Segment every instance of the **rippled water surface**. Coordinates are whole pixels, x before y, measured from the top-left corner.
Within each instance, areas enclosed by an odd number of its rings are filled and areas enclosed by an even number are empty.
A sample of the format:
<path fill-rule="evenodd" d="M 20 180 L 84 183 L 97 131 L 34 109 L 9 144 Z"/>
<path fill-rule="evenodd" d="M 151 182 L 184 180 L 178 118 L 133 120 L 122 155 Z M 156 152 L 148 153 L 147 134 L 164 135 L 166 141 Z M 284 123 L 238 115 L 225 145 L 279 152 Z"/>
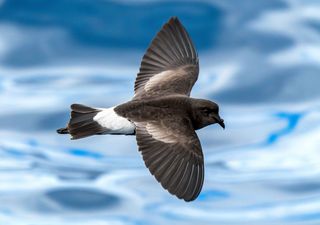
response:
<path fill-rule="evenodd" d="M 42 0 L 0 0 L 0 225 L 62 225 L 175 224 L 262 225 L 277 224 L 320 225 L 320 8 L 320 2 L 316 0 L 271 0 L 162 1 Z M 193 90 L 192 96 L 215 100 L 220 104 L 222 117 L 226 120 L 226 130 L 216 126 L 210 126 L 198 132 L 204 150 L 206 175 L 202 192 L 196 201 L 189 203 L 179 200 L 164 191 L 146 169 L 136 146 L 135 137 L 121 136 L 98 136 L 72 142 L 67 136 L 58 136 L 54 129 L 64 126 L 69 116 L 69 105 L 76 102 L 99 107 L 108 107 L 129 100 L 133 94 L 133 84 L 141 58 L 151 39 L 163 24 L 172 15 L 178 16 L 190 33 L 199 52 L 201 66 L 199 79 Z"/>

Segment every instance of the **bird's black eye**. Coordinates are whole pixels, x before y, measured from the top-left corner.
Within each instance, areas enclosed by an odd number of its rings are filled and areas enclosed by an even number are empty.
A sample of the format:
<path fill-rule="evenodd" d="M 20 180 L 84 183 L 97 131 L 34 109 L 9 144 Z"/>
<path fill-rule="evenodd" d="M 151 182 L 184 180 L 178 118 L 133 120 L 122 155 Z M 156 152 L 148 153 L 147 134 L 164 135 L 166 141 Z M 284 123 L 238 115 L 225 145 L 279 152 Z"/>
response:
<path fill-rule="evenodd" d="M 207 116 L 211 113 L 211 109 L 210 111 L 208 108 L 204 108 L 201 110 L 202 114 L 203 114 Z"/>
<path fill-rule="evenodd" d="M 217 108 L 219 107 L 215 108 L 214 112 L 217 113 L 219 112 L 219 108 Z"/>

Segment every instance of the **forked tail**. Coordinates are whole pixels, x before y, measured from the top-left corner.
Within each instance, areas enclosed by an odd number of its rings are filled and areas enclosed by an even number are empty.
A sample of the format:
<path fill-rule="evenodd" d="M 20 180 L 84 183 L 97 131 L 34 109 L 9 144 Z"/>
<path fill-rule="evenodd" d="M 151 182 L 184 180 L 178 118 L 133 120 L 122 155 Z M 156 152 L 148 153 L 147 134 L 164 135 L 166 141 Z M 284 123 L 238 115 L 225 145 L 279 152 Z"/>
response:
<path fill-rule="evenodd" d="M 71 107 L 71 117 L 69 122 L 66 128 L 61 128 L 56 131 L 60 134 L 70 134 L 72 137 L 72 139 L 78 139 L 86 137 L 93 135 L 106 133 L 108 129 L 102 126 L 97 122 L 93 119 L 101 110 L 89 107 L 84 105 L 78 104 L 72 104 Z"/>

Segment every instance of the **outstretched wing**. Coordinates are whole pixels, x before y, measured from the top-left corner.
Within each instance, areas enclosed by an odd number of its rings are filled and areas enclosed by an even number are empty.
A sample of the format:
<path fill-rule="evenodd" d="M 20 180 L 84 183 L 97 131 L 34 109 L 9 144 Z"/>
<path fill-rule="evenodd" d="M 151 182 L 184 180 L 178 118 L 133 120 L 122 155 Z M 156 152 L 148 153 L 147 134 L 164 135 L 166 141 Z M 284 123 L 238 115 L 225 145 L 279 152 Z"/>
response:
<path fill-rule="evenodd" d="M 140 71 L 137 76 L 134 89 L 135 93 L 134 99 L 138 99 L 173 94 L 180 94 L 189 96 L 192 88 L 197 79 L 199 70 L 197 53 L 191 40 L 186 30 L 176 17 L 172 17 L 162 28 L 153 40 L 146 52 L 141 62 Z"/>
<path fill-rule="evenodd" d="M 202 188 L 204 177 L 203 155 L 200 142 L 195 132 L 192 127 L 190 120 L 178 117 L 159 121 L 143 122 L 136 123 L 136 137 L 140 152 L 141 152 L 146 166 L 162 186 L 172 194 L 187 201 L 191 201 L 197 198 Z"/>

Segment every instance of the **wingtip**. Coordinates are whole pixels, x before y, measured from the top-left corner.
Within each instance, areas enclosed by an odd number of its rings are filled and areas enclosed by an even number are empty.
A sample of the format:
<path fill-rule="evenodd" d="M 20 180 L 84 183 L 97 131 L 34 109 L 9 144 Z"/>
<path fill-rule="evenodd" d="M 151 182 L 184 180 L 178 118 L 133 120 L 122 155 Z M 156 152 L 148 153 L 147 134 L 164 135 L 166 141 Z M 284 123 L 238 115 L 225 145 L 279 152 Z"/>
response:
<path fill-rule="evenodd" d="M 177 16 L 173 16 L 169 19 L 168 23 L 171 24 L 176 23 L 180 23 L 180 22 Z"/>
<path fill-rule="evenodd" d="M 197 199 L 197 198 L 199 194 L 192 196 L 185 196 L 181 197 L 175 196 L 179 199 L 181 199 L 186 202 L 191 202 Z"/>

